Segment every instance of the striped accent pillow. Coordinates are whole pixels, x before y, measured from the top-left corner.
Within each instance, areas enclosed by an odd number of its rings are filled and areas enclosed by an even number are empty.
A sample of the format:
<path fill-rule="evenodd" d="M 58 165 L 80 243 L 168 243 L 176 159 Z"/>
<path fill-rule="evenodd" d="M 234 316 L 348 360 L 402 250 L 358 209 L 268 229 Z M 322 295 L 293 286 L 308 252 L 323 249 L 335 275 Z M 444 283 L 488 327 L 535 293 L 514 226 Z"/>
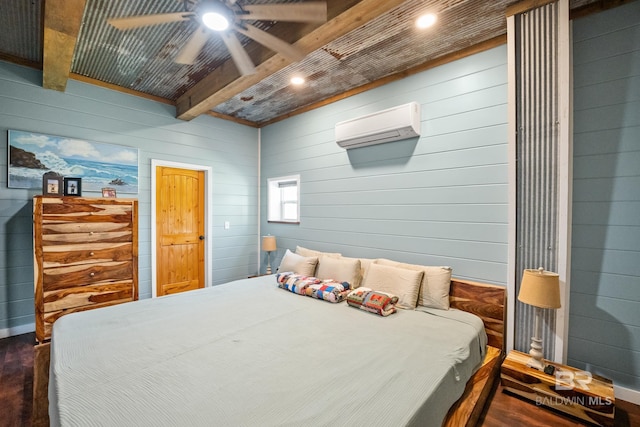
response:
<path fill-rule="evenodd" d="M 360 287 L 350 292 L 347 297 L 347 301 L 348 305 L 373 313 L 383 316 L 387 316 L 396 312 L 395 304 L 398 302 L 398 297 L 394 295 L 384 292 L 371 290 L 370 288 Z"/>
<path fill-rule="evenodd" d="M 306 291 L 306 295 L 315 298 L 324 300 L 329 302 L 336 303 L 343 301 L 349 292 L 350 286 L 349 282 L 339 282 L 331 280 L 325 280 L 320 283 L 307 286 Z"/>
<path fill-rule="evenodd" d="M 280 288 L 287 290 L 294 293 L 302 295 L 306 295 L 306 288 L 311 285 L 320 283 L 321 281 L 314 277 L 298 274 L 291 272 L 284 272 L 276 274 L 276 279 Z"/>

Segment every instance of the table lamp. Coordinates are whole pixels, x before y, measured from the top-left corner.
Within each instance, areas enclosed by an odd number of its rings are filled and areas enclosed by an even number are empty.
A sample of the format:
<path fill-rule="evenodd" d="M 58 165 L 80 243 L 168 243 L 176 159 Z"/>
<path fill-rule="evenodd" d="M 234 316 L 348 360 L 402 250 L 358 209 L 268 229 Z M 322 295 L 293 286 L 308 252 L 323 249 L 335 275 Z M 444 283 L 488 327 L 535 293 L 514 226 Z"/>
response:
<path fill-rule="evenodd" d="M 525 269 L 523 275 L 518 296 L 518 300 L 535 308 L 535 321 L 534 334 L 531 339 L 531 345 L 529 353 L 532 356 L 527 365 L 538 370 L 544 371 L 544 364 L 542 344 L 541 315 L 541 309 L 556 309 L 561 307 L 560 300 L 559 278 L 558 274 L 546 271 L 541 267 L 538 269 Z"/>
<path fill-rule="evenodd" d="M 272 251 L 276 251 L 277 247 L 276 244 L 276 240 L 275 236 L 268 235 L 262 237 L 262 250 L 267 252 L 267 265 L 266 274 L 271 274 L 270 258 L 270 254 Z"/>

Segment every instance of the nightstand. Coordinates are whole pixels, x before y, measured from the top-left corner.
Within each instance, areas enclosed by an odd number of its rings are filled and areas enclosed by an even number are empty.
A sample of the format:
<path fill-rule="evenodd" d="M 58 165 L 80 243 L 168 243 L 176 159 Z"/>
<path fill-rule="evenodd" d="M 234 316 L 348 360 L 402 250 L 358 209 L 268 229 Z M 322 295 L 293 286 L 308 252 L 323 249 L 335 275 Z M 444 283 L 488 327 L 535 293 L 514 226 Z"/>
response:
<path fill-rule="evenodd" d="M 530 355 L 515 350 L 510 352 L 504 361 L 501 368 L 501 384 L 505 390 L 530 400 L 537 405 L 549 407 L 597 425 L 606 426 L 614 426 L 615 401 L 612 381 L 575 368 L 551 362 L 545 362 L 555 367 L 555 372 L 550 375 L 527 366 Z"/>

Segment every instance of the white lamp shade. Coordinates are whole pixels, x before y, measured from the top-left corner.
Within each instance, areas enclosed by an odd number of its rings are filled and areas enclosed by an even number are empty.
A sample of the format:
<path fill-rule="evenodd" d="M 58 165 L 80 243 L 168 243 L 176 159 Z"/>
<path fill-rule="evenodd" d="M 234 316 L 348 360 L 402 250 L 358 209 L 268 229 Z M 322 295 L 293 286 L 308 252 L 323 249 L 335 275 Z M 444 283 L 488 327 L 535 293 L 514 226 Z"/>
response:
<path fill-rule="evenodd" d="M 277 250 L 276 241 L 276 240 L 275 236 L 271 236 L 269 235 L 267 236 L 263 236 L 262 239 L 262 250 L 266 252 L 269 252 Z"/>
<path fill-rule="evenodd" d="M 541 308 L 552 309 L 561 308 L 559 282 L 559 275 L 540 268 L 541 269 L 525 269 L 523 275 L 519 293 L 518 300 L 529 305 Z"/>

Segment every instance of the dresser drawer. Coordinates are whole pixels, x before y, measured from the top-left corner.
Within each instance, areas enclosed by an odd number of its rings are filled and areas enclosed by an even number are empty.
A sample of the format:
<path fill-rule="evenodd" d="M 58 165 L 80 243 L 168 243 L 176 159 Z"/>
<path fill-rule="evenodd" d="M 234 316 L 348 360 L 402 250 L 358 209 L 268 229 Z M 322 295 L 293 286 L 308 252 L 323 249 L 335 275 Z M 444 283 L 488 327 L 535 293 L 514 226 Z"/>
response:
<path fill-rule="evenodd" d="M 83 287 L 73 287 L 61 290 L 44 292 L 43 299 L 43 311 L 46 313 L 63 310 L 68 310 L 73 308 L 110 303 L 117 303 L 129 301 L 133 301 L 134 297 L 133 280 L 127 280 L 125 281 L 115 282 L 104 284 L 81 286 Z"/>
<path fill-rule="evenodd" d="M 115 261 L 122 261 L 131 260 L 133 255 L 133 245 L 130 241 L 125 243 L 100 243 L 52 246 L 47 246 L 43 248 L 43 268 L 49 268 L 76 265 Z"/>
<path fill-rule="evenodd" d="M 88 202 L 88 199 L 80 199 L 69 201 L 64 198 L 43 198 L 41 206 L 42 221 L 47 223 L 56 222 L 67 223 L 71 222 L 78 223 L 93 223 L 97 222 L 108 223 L 130 223 L 132 219 L 132 213 L 133 207 L 131 202 L 124 202 L 116 200 L 111 201 L 102 199 L 98 202 L 92 203 Z"/>
<path fill-rule="evenodd" d="M 132 230 L 123 230 L 125 231 L 109 232 L 94 232 L 61 234 L 42 234 L 42 245 L 43 247 L 55 245 L 61 245 L 79 243 L 107 243 L 132 242 Z"/>
<path fill-rule="evenodd" d="M 101 283 L 107 283 L 133 279 L 133 263 L 130 261 L 116 261 L 112 262 L 103 262 L 43 269 L 42 275 L 43 287 L 43 291 L 45 292 Z"/>
<path fill-rule="evenodd" d="M 43 236 L 60 234 L 91 233 L 96 233 L 132 231 L 132 225 L 130 221 L 128 222 L 108 223 L 100 222 L 78 223 L 74 222 L 63 223 L 59 221 L 43 221 L 41 228 L 41 232 Z"/>

